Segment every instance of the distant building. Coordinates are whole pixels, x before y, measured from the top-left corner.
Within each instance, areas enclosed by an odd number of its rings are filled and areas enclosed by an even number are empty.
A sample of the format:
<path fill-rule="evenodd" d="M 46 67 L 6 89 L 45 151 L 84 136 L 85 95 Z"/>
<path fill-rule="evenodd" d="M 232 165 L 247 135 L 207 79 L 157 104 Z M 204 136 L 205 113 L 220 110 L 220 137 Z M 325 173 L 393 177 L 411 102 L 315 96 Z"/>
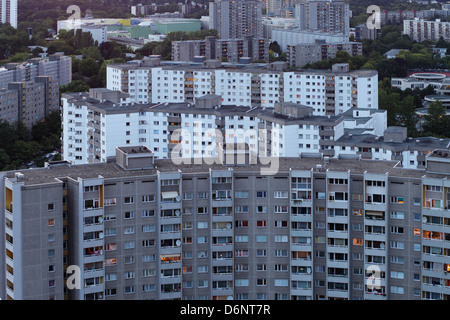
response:
<path fill-rule="evenodd" d="M 410 51 L 406 49 L 392 49 L 384 53 L 384 56 L 388 59 L 392 59 L 396 58 L 396 57 L 400 52 L 401 51 Z"/>
<path fill-rule="evenodd" d="M 136 103 L 195 102 L 196 98 L 209 94 L 222 95 L 222 105 L 257 106 L 272 108 L 276 102 L 291 102 L 311 106 L 315 115 L 333 115 L 341 113 L 353 107 L 362 108 L 378 109 L 378 73 L 374 70 L 349 70 L 348 64 L 335 64 L 331 70 L 287 70 L 287 62 L 276 62 L 268 64 L 240 64 L 222 63 L 217 60 L 207 60 L 202 63 L 162 62 L 157 59 L 146 59 L 139 62 L 120 64 L 110 64 L 107 68 L 107 88 L 130 94 L 130 99 Z M 343 90 L 338 87 L 347 88 Z"/>
<path fill-rule="evenodd" d="M 272 41 L 276 41 L 280 46 L 283 52 L 287 51 L 287 46 L 289 45 L 294 46 L 300 44 L 314 44 L 318 40 L 322 40 L 328 43 L 343 43 L 348 42 L 348 37 L 341 33 L 327 33 L 316 31 L 309 31 L 297 29 L 289 29 L 275 28 L 271 30 L 271 37 Z"/>
<path fill-rule="evenodd" d="M 82 32 L 89 32 L 92 36 L 93 40 L 98 43 L 99 47 L 102 43 L 107 41 L 107 26 L 95 25 L 82 25 L 81 28 Z"/>
<path fill-rule="evenodd" d="M 351 56 L 362 56 L 362 43 L 356 42 L 334 43 L 327 43 L 323 40 L 316 40 L 315 44 L 309 44 L 287 45 L 287 61 L 290 66 L 295 66 L 300 67 L 305 65 L 323 60 L 327 60 L 335 58 L 338 51 L 346 51 Z"/>
<path fill-rule="evenodd" d="M 377 28 L 369 29 L 366 24 L 362 24 L 357 26 L 354 29 L 354 37 L 355 41 L 360 41 L 364 39 L 369 39 L 374 40 L 380 36 L 381 34 L 381 29 L 375 29 Z"/>
<path fill-rule="evenodd" d="M 0 112 L 0 119 L 11 124 L 18 122 L 22 122 L 29 130 L 34 125 L 45 118 L 50 112 L 59 110 L 59 89 L 58 82 L 53 83 L 50 76 L 39 76 L 34 78 L 34 81 L 18 82 L 13 82 L 9 83 L 7 88 L 0 89 L 0 101 L 2 101 Z"/>
<path fill-rule="evenodd" d="M 210 28 L 218 31 L 219 37 L 224 39 L 243 38 L 250 36 L 257 38 L 262 38 L 262 3 L 259 1 L 251 0 L 247 1 L 239 0 L 215 0 L 214 2 L 210 2 L 209 6 Z"/>
<path fill-rule="evenodd" d="M 229 62 L 240 62 L 247 58 L 249 61 L 262 60 L 268 62 L 269 60 L 269 40 L 264 38 L 258 39 L 252 38 L 250 37 L 246 39 L 217 39 L 214 37 L 206 37 L 206 40 L 174 41 L 172 43 L 172 61 L 194 61 L 197 56 L 205 60 L 216 59 L 223 59 Z"/>
<path fill-rule="evenodd" d="M 410 39 L 414 41 L 421 42 L 429 40 L 434 41 L 438 41 L 442 37 L 446 41 L 450 41 L 450 22 L 445 22 L 438 19 L 432 21 L 428 21 L 421 19 L 416 18 L 412 20 L 403 20 L 403 34 L 408 35 Z"/>
<path fill-rule="evenodd" d="M 435 73 L 415 73 L 410 76 L 403 78 L 391 78 L 391 85 L 402 90 L 409 89 L 413 89 L 417 88 L 421 90 L 424 89 L 430 85 L 435 89 L 440 89 L 443 85 L 444 81 L 448 78 L 445 74 Z"/>
<path fill-rule="evenodd" d="M 3 23 L 9 23 L 12 27 L 17 28 L 18 20 L 17 21 L 18 0 L 0 0 L 0 22 Z"/>
<path fill-rule="evenodd" d="M 350 13 L 349 4 L 341 0 L 332 0 L 328 1 L 324 0 L 302 0 L 295 4 L 295 17 L 300 30 L 305 30 L 323 32 L 337 32 L 342 33 L 347 36 L 349 36 L 350 20 Z"/>
<path fill-rule="evenodd" d="M 56 53 L 44 58 L 33 58 L 23 63 L 8 63 L 2 68 L 0 68 L 0 88 L 7 87 L 9 82 L 21 82 L 32 81 L 37 76 L 51 76 L 53 82 L 62 85 L 69 84 L 72 80 L 72 58 L 60 53 Z"/>
<path fill-rule="evenodd" d="M 139 4 L 131 6 L 131 14 L 135 16 L 143 16 L 151 14 L 155 12 L 156 8 L 156 6 L 154 5 L 148 5 Z"/>

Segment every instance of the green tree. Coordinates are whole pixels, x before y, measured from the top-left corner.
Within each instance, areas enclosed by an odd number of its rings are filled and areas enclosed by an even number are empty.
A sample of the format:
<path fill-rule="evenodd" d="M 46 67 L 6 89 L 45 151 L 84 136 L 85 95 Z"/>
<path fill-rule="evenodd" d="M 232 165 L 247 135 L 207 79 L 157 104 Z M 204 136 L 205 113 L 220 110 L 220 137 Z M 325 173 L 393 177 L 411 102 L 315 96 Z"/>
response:
<path fill-rule="evenodd" d="M 415 105 L 413 96 L 407 96 L 402 100 L 398 106 L 397 111 L 397 125 L 407 127 L 407 135 L 413 137 L 417 136 L 417 130 L 416 125 L 418 121 L 416 117 L 415 109 Z"/>
<path fill-rule="evenodd" d="M 10 158 L 8 154 L 4 149 L 0 149 L 0 170 L 3 170 L 10 162 Z"/>
<path fill-rule="evenodd" d="M 60 88 L 60 93 L 73 92 L 85 92 L 89 91 L 90 87 L 84 80 L 73 80 L 72 82 L 66 85 L 62 85 Z"/>
<path fill-rule="evenodd" d="M 431 102 L 428 108 L 427 113 L 424 117 L 425 121 L 423 128 L 425 133 L 429 133 L 436 136 L 445 136 L 450 137 L 450 123 L 449 116 L 446 115 L 446 110 L 443 106 L 441 101 L 437 100 L 439 101 Z"/>
<path fill-rule="evenodd" d="M 98 74 L 99 68 L 97 61 L 93 58 L 87 58 L 82 60 L 79 67 L 81 72 L 83 76 L 87 77 L 91 77 L 97 74 Z"/>

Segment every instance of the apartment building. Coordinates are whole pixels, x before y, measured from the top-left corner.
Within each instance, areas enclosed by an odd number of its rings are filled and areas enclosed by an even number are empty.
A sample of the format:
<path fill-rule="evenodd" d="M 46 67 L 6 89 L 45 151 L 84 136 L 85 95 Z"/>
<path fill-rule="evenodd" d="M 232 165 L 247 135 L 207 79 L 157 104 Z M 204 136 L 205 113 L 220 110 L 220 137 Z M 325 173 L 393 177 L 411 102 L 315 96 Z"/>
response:
<path fill-rule="evenodd" d="M 353 130 L 349 130 L 333 143 L 334 152 L 342 157 L 351 156 L 356 156 L 364 159 L 398 161 L 398 165 L 405 168 L 416 169 L 424 169 L 426 166 L 426 157 L 436 149 L 446 150 L 450 150 L 450 139 L 446 139 L 430 137 L 411 138 L 407 136 L 406 128 L 392 126 L 386 128 L 383 135 L 363 134 L 358 133 L 359 129 Z M 357 133 L 350 133 L 356 131 Z"/>
<path fill-rule="evenodd" d="M 62 94 L 62 157 L 74 164 L 104 162 L 115 153 L 115 147 L 140 144 L 144 143 L 153 150 L 155 158 L 170 158 L 172 150 L 183 140 L 183 146 L 180 151 L 183 156 L 194 157 L 215 156 L 216 138 L 220 138 L 222 142 L 246 142 L 253 151 L 261 149 L 259 130 L 267 132 L 268 136 L 276 135 L 276 149 L 280 156 L 293 157 L 309 153 L 336 156 L 334 143 L 345 134 L 345 130 L 358 130 L 361 134 L 382 135 L 386 127 L 387 119 L 385 110 L 367 110 L 359 109 L 355 112 L 336 116 L 315 115 L 313 107 L 294 103 L 276 103 L 275 108 L 249 107 L 222 104 L 222 97 L 217 95 L 207 95 L 197 98 L 195 104 L 187 102 L 174 103 L 141 104 L 130 101 L 127 95 L 120 92 L 106 89 L 91 89 L 89 93 L 72 93 Z M 176 137 L 177 130 L 181 130 L 183 137 Z"/>
<path fill-rule="evenodd" d="M 19 82 L 10 82 L 7 88 L 0 89 L 0 119 L 14 125 L 18 121 L 22 122 L 27 128 L 31 129 L 33 125 L 44 119 L 50 112 L 59 110 L 59 85 L 52 82 L 51 76 L 36 76 L 33 81 Z"/>
<path fill-rule="evenodd" d="M 291 0 L 269 0 L 267 1 L 266 2 L 266 11 L 267 15 L 278 17 L 292 18 L 294 14 L 295 1 Z"/>
<path fill-rule="evenodd" d="M 161 63 L 158 58 L 148 58 L 138 62 L 119 64 L 112 64 L 107 66 L 107 89 L 118 90 L 130 94 L 130 100 L 139 103 L 159 103 L 188 102 L 195 103 L 195 99 L 204 95 L 213 94 L 222 96 L 222 105 L 229 105 L 261 107 L 273 108 L 276 102 L 292 102 L 313 107 L 315 115 L 336 115 L 342 113 L 351 108 L 361 108 L 378 109 L 378 75 L 376 71 L 370 70 L 349 70 L 348 64 L 335 64 L 331 70 L 287 70 L 287 64 L 283 62 L 276 62 L 268 64 L 228 64 L 215 60 L 209 60 L 202 63 Z"/>
<path fill-rule="evenodd" d="M 23 63 L 9 63 L 5 64 L 4 68 L 0 68 L 0 88 L 6 88 L 10 82 L 17 82 L 32 81 L 37 76 L 51 76 L 54 83 L 58 82 L 59 85 L 64 85 L 70 83 L 72 80 L 72 62 L 71 58 L 60 53 L 56 53 L 45 58 L 33 58 Z"/>
<path fill-rule="evenodd" d="M 315 31 L 303 30 L 296 28 L 287 28 L 274 27 L 270 31 L 272 41 L 276 41 L 280 46 L 282 51 L 286 53 L 288 45 L 293 46 L 300 44 L 315 44 L 315 42 L 319 40 L 323 40 L 327 43 L 343 43 L 348 42 L 348 36 L 343 35 L 342 33 L 332 32 L 324 33 L 326 32 Z"/>
<path fill-rule="evenodd" d="M 144 146 L 117 147 L 115 160 L 102 164 L 73 165 L 63 162 L 48 163 L 45 168 L 2 173 L 0 202 L 3 208 L 1 245 L 5 248 L 2 255 L 0 295 L 1 299 L 74 299 L 97 300 L 132 299 L 192 299 L 217 300 L 222 299 L 317 300 L 398 300 L 449 300 L 448 200 L 450 189 L 447 177 L 450 172 L 448 154 L 437 150 L 427 156 L 425 170 L 400 169 L 394 162 L 365 160 L 313 158 L 280 158 L 277 174 L 261 175 L 262 164 L 194 164 L 190 166 L 175 166 L 171 160 L 154 159 L 153 151 Z M 65 272 L 69 266 L 79 267 L 79 288 L 70 289 L 65 285 L 70 272 Z"/>
<path fill-rule="evenodd" d="M 12 27 L 17 28 L 17 24 L 18 22 L 17 18 L 18 2 L 17 0 L 1 0 L 0 3 L 0 22 L 5 24 L 7 23 L 11 25 Z"/>
<path fill-rule="evenodd" d="M 260 39 L 249 37 L 245 39 L 217 39 L 214 37 L 207 37 L 203 40 L 172 41 L 172 61 L 193 61 L 200 58 L 204 60 L 218 59 L 229 62 L 236 63 L 245 61 L 249 62 L 258 60 L 268 62 L 269 60 L 269 43 L 268 39 L 260 38 Z"/>
<path fill-rule="evenodd" d="M 235 1 L 229 0 L 215 0 L 214 2 L 210 2 L 209 5 L 210 29 L 214 29 L 217 30 L 219 38 L 227 39 L 238 38 L 243 38 L 250 36 L 257 38 L 262 38 L 263 34 L 262 29 L 262 3 L 259 1 L 247 1 L 239 0 Z"/>
<path fill-rule="evenodd" d="M 450 41 L 450 22 L 441 21 L 440 19 L 436 19 L 433 21 L 427 21 L 423 19 L 416 18 L 409 20 L 403 20 L 403 34 L 408 35 L 413 41 L 422 42 L 428 40 L 434 41 L 438 41 L 442 37 L 446 41 Z"/>
<path fill-rule="evenodd" d="M 314 44 L 308 44 L 302 43 L 295 45 L 287 45 L 287 62 L 289 66 L 300 67 L 323 60 L 335 59 L 337 51 L 345 51 L 351 56 L 362 56 L 362 43 L 356 42 L 331 43 L 327 43 L 323 40 L 316 40 Z"/>
<path fill-rule="evenodd" d="M 296 22 L 300 30 L 305 30 L 323 32 L 337 32 L 348 36 L 350 23 L 349 24 L 350 14 L 349 5 L 341 0 L 334 0 L 330 1 L 322 0 L 302 0 L 295 4 L 295 16 Z"/>

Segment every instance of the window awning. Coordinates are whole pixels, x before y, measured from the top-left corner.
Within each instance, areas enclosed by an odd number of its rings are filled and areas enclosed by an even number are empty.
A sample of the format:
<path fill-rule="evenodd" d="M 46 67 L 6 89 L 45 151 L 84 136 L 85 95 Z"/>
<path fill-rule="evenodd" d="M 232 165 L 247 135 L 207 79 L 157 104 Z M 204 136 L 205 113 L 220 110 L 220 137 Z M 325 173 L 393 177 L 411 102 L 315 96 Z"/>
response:
<path fill-rule="evenodd" d="M 163 199 L 170 199 L 175 198 L 179 195 L 177 191 L 169 191 L 165 192 L 162 192 L 161 194 Z"/>

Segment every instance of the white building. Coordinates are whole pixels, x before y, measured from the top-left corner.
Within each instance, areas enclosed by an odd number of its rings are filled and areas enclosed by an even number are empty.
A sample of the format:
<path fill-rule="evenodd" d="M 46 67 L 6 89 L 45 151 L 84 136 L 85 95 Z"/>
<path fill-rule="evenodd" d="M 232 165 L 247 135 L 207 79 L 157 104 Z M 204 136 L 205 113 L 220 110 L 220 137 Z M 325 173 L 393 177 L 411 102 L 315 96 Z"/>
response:
<path fill-rule="evenodd" d="M 336 115 L 355 107 L 360 108 L 378 109 L 378 76 L 376 71 L 370 70 L 349 71 L 347 64 L 336 64 L 332 70 L 313 70 L 287 71 L 285 63 L 241 65 L 230 65 L 211 60 L 203 64 L 172 63 L 162 64 L 156 59 L 147 59 L 140 62 L 136 62 L 124 64 L 110 64 L 107 68 L 107 89 L 114 90 L 119 90 L 130 95 L 130 100 L 137 103 L 184 102 L 195 102 L 196 98 L 210 94 L 222 95 L 222 105 L 253 106 L 259 106 L 271 108 L 278 102 L 293 102 L 314 108 L 314 115 Z"/>
<path fill-rule="evenodd" d="M 428 21 L 418 18 L 410 20 L 403 20 L 403 34 L 408 35 L 413 41 L 422 42 L 428 40 L 434 41 L 438 41 L 442 37 L 446 41 L 450 41 L 450 22 L 442 21 L 439 18 L 434 21 Z"/>
<path fill-rule="evenodd" d="M 318 31 L 309 31 L 298 29 L 291 29 L 273 28 L 271 31 L 271 37 L 272 41 L 276 41 L 280 46 L 283 52 L 287 51 L 287 45 L 294 46 L 300 44 L 314 44 L 316 40 L 322 40 L 327 43 L 344 43 L 348 42 L 348 37 L 341 33 L 334 33 L 330 32 L 326 33 Z"/>
<path fill-rule="evenodd" d="M 18 20 L 17 21 L 18 0 L 0 0 L 0 22 L 3 23 L 9 23 L 12 27 L 17 28 Z"/>
<path fill-rule="evenodd" d="M 98 46 L 102 43 L 107 41 L 107 24 L 100 24 L 91 19 L 86 20 L 82 19 L 76 19 L 72 20 L 58 20 L 57 25 L 58 34 L 60 30 L 76 30 L 80 29 L 84 32 L 88 32 L 91 33 L 93 40 L 98 42 Z"/>
<path fill-rule="evenodd" d="M 349 111 L 344 115 L 314 115 L 314 107 L 294 103 L 276 103 L 274 108 L 227 105 L 222 104 L 222 97 L 210 94 L 196 98 L 195 105 L 189 102 L 145 104 L 134 103 L 123 93 L 106 89 L 91 89 L 89 93 L 62 94 L 63 119 L 62 148 L 63 158 L 77 164 L 99 162 L 106 162 L 107 158 L 114 155 L 116 146 L 122 146 L 144 144 L 153 150 L 156 158 L 169 158 L 172 150 L 178 146 L 181 156 L 192 158 L 215 155 L 217 143 L 246 143 L 251 151 L 258 153 L 264 146 L 265 137 L 260 136 L 260 129 L 266 130 L 273 144 L 267 148 L 279 156 L 296 157 L 303 154 L 321 154 L 332 157 L 337 155 L 334 150 L 334 143 L 343 136 L 348 129 L 360 130 L 363 134 L 382 135 L 386 127 L 387 119 L 385 110 L 364 110 L 356 108 L 353 113 Z M 182 130 L 181 135 L 174 135 L 177 129 Z"/>

